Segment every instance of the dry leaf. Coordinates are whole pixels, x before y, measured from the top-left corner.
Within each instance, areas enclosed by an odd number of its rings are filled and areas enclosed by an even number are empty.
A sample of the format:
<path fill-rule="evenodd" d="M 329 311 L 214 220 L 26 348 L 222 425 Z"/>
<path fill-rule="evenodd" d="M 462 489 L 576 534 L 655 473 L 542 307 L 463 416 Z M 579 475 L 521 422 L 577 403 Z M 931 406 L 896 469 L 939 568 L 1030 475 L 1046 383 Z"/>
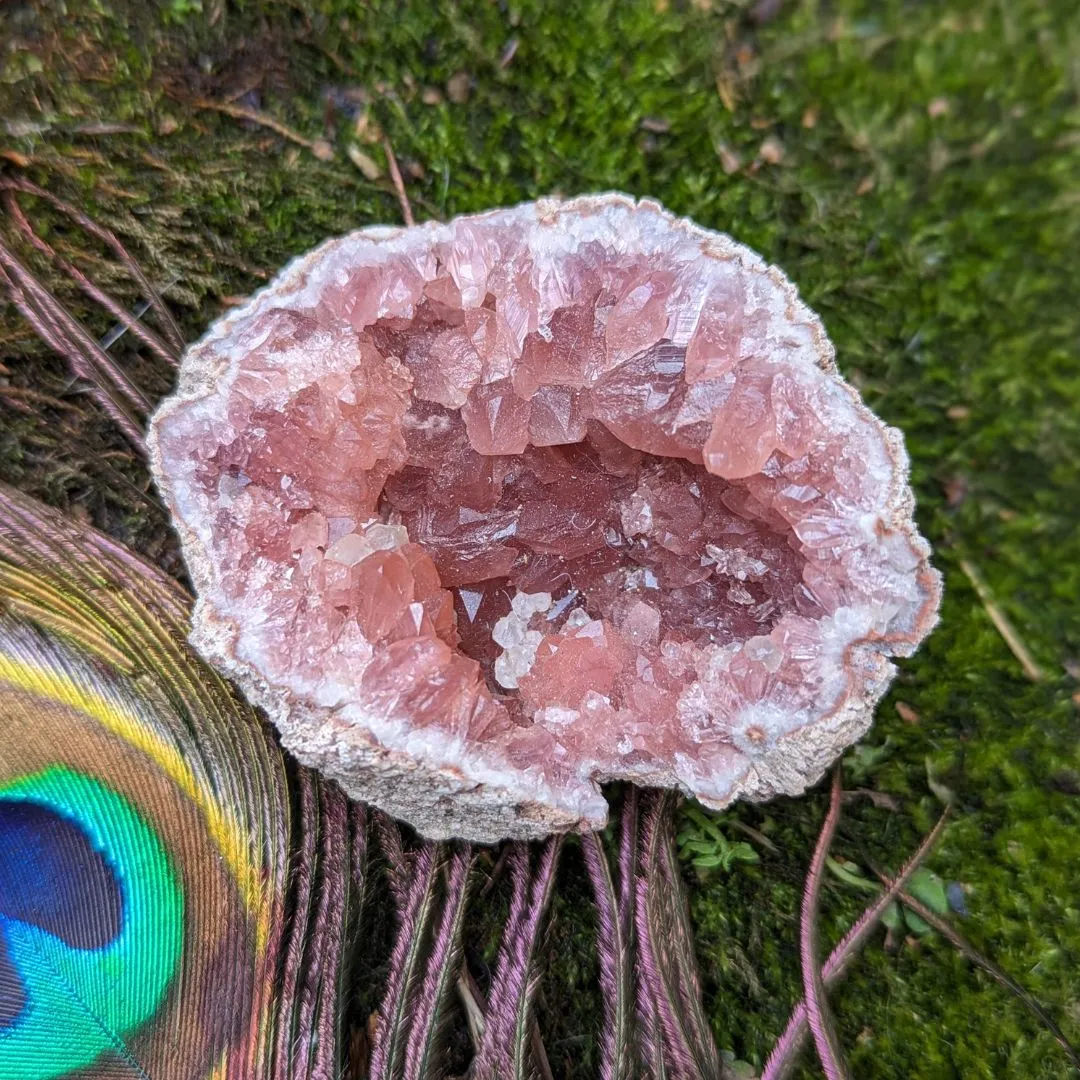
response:
<path fill-rule="evenodd" d="M 367 179 L 373 182 L 379 180 L 383 174 L 383 170 L 373 158 L 362 150 L 355 144 L 350 144 L 346 151 L 350 159 Z"/>
<path fill-rule="evenodd" d="M 783 146 L 777 138 L 769 135 L 762 144 L 759 150 L 758 155 L 761 160 L 771 165 L 778 165 L 782 163 L 785 152 Z"/>
<path fill-rule="evenodd" d="M 519 39 L 515 36 L 510 39 L 504 47 L 499 60 L 499 68 L 504 69 L 511 63 L 515 55 L 519 45 Z"/>
<path fill-rule="evenodd" d="M 895 703 L 896 712 L 904 723 L 911 725 L 917 725 L 921 723 L 921 718 L 918 712 L 910 705 L 903 701 L 899 701 Z"/>
<path fill-rule="evenodd" d="M 453 104 L 463 104 L 468 101 L 471 91 L 471 75 L 465 71 L 460 71 L 450 77 L 446 85 L 446 95 Z"/>
<path fill-rule="evenodd" d="M 943 485 L 947 505 L 951 508 L 957 507 L 966 499 L 968 492 L 968 482 L 966 477 L 962 475 L 957 475 L 946 480 Z"/>
<path fill-rule="evenodd" d="M 721 140 L 716 142 L 715 147 L 716 152 L 720 160 L 721 166 L 726 175 L 731 175 L 737 172 L 741 167 L 741 159 L 737 152 L 725 141 Z"/>
<path fill-rule="evenodd" d="M 737 99 L 734 87 L 734 80 L 729 72 L 725 71 L 717 74 L 715 81 L 717 92 L 722 104 L 728 112 L 734 112 Z"/>

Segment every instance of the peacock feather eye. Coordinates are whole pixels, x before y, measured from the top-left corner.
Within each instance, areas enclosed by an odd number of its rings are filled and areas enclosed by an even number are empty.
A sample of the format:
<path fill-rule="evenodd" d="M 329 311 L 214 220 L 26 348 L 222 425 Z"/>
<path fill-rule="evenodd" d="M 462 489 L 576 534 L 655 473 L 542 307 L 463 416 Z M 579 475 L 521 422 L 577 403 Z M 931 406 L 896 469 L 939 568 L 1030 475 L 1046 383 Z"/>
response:
<path fill-rule="evenodd" d="M 293 796 L 283 755 L 259 718 L 185 644 L 189 600 L 176 584 L 94 531 L 77 526 L 8 489 L 0 488 L 0 1076 L 5 1080 L 148 1078 L 155 1080 L 330 1076 L 339 1073 L 342 967 L 364 834 L 341 792 L 303 770 L 292 770 Z"/>
<path fill-rule="evenodd" d="M 16 1080 L 63 1076 L 115 1049 L 111 1033 L 130 1031 L 155 1014 L 175 973 L 182 949 L 183 895 L 159 836 L 122 796 L 96 780 L 58 766 L 0 787 L 0 931 L 4 936 L 7 967 L 19 1002 L 3 1010 L 10 1018 L 0 1031 L 0 1076 Z M 140 973 L 119 993 L 124 971 Z"/>

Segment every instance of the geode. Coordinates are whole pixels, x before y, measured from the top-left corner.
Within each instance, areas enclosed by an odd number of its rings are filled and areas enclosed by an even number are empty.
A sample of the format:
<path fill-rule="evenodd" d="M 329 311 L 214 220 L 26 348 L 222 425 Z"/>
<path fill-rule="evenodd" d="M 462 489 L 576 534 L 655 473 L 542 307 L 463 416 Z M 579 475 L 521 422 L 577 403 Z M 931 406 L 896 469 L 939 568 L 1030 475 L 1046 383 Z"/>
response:
<path fill-rule="evenodd" d="M 218 323 L 184 356 L 178 388 L 155 415 L 149 436 L 156 480 L 171 509 L 198 597 L 191 640 L 266 710 L 295 756 L 428 835 L 486 841 L 603 825 L 607 808 L 598 784 L 613 779 L 680 788 L 710 806 L 803 791 L 868 724 L 895 670 L 886 657 L 911 653 L 935 622 L 941 584 L 915 527 L 902 436 L 873 415 L 837 373 L 826 332 L 783 274 L 731 239 L 673 217 L 653 202 L 608 195 L 537 203 L 406 229 L 372 227 L 323 244 Z"/>

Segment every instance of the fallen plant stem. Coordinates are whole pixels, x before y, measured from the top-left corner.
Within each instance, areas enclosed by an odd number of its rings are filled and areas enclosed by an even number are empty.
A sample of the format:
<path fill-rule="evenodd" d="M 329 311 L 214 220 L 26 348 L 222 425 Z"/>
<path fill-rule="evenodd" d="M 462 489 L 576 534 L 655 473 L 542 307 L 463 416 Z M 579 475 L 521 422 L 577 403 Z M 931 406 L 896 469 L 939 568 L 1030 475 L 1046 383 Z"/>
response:
<path fill-rule="evenodd" d="M 266 128 L 294 143 L 305 148 L 321 161 L 332 161 L 336 155 L 330 143 L 322 139 L 309 139 L 264 112 L 231 103 L 197 97 L 188 101 L 195 109 L 215 111 L 233 118 L 247 121 Z"/>
<path fill-rule="evenodd" d="M 484 1030 L 484 997 L 471 973 L 464 964 L 457 980 L 457 988 L 465 1014 L 466 1024 L 474 1054 L 479 1050 Z"/>
<path fill-rule="evenodd" d="M 948 820 L 949 812 L 947 807 L 932 830 L 923 840 L 916 851 L 893 879 L 886 881 L 886 889 L 852 926 L 830 954 L 821 971 L 823 982 L 827 989 L 839 980 L 879 922 L 890 904 L 896 900 L 912 875 L 925 859 L 940 837 Z M 783 1033 L 770 1054 L 760 1080 L 783 1080 L 789 1073 L 809 1031 L 806 1003 L 801 1000 L 796 1006 Z"/>
<path fill-rule="evenodd" d="M 978 568 L 967 559 L 960 559 L 959 566 L 968 578 L 989 617 L 1010 650 L 1019 662 L 1026 676 L 1033 682 L 1040 682 L 1045 678 L 1044 673 L 1003 611 L 995 602 L 989 589 Z"/>
<path fill-rule="evenodd" d="M 1080 1070 L 1080 1054 L 1033 995 L 1023 987 L 1005 971 L 981 953 L 950 923 L 908 892 L 902 890 L 897 898 L 945 938 L 967 959 L 985 972 L 1020 1000 L 1025 1006 L 1047 1029 L 1065 1052 L 1074 1068 Z M 871 867 L 880 878 L 880 872 L 875 868 Z"/>
<path fill-rule="evenodd" d="M 387 159 L 391 180 L 400 203 L 403 218 L 407 227 L 413 227 L 415 221 L 409 200 L 395 154 L 389 137 L 384 135 L 383 144 Z"/>
<path fill-rule="evenodd" d="M 774 855 L 780 854 L 780 848 L 759 830 L 735 818 L 731 818 L 724 823 L 743 833 Z"/>
<path fill-rule="evenodd" d="M 821 887 L 826 859 L 840 816 L 843 794 L 840 767 L 834 768 L 829 810 L 822 828 L 807 875 L 801 910 L 800 955 L 807 1018 L 822 1067 L 829 1080 L 846 1080 L 850 1075 L 845 1063 L 840 1042 L 826 997 L 823 977 L 818 961 L 817 922 Z"/>

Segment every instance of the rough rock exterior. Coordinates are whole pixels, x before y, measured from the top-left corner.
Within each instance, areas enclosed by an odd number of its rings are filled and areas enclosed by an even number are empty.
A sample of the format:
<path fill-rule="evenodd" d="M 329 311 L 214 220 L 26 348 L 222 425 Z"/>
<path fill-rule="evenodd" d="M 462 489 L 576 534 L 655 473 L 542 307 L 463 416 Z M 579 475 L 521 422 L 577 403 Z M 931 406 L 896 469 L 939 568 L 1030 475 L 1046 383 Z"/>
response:
<path fill-rule="evenodd" d="M 290 265 L 272 285 L 218 323 L 185 357 L 177 390 L 154 417 L 150 437 L 155 475 L 173 514 L 198 596 L 192 641 L 267 711 L 296 756 L 429 835 L 490 841 L 603 824 L 607 807 L 597 784 L 612 777 L 681 788 L 710 805 L 800 791 L 865 730 L 894 670 L 887 656 L 910 654 L 935 622 L 940 583 L 914 525 L 902 437 L 873 416 L 837 374 L 826 332 L 786 278 L 746 248 L 646 203 L 612 195 L 537 203 L 409 229 L 370 228 L 327 243 Z"/>

